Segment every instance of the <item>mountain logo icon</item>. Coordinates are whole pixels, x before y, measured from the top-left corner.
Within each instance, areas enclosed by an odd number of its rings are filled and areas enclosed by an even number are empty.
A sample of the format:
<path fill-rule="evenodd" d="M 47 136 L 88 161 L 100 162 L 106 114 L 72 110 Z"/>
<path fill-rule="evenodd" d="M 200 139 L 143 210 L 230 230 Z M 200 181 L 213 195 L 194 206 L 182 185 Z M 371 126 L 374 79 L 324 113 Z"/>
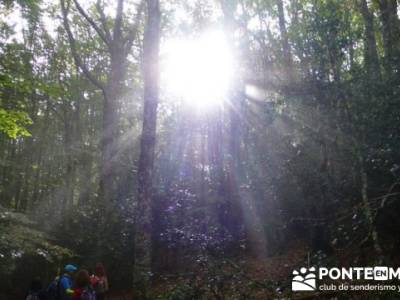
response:
<path fill-rule="evenodd" d="M 315 271 L 316 271 L 315 267 L 308 268 L 302 267 L 300 270 L 300 272 L 296 270 L 293 271 L 292 287 L 292 291 L 315 291 L 316 289 L 316 278 Z"/>

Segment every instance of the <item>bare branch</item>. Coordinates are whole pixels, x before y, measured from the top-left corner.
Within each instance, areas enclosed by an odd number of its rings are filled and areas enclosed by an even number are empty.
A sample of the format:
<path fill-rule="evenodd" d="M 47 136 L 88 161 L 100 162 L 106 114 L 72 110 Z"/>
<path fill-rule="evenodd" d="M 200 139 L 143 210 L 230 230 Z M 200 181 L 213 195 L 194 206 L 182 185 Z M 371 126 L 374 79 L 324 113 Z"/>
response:
<path fill-rule="evenodd" d="M 105 34 L 90 17 L 83 9 L 80 5 L 78 1 L 79 0 L 73 0 L 77 9 L 79 12 L 86 20 L 98 34 L 100 37 L 109 48 L 111 45 L 111 41 L 107 39 L 106 35 Z"/>
<path fill-rule="evenodd" d="M 71 51 L 74 58 L 76 64 L 83 72 L 88 79 L 96 86 L 104 92 L 106 90 L 105 89 L 101 81 L 98 80 L 89 70 L 79 55 L 76 48 L 76 42 L 74 38 L 70 27 L 68 18 L 69 6 L 69 0 L 67 8 L 65 5 L 65 0 L 60 0 L 63 18 L 63 23 L 66 31 L 70 45 Z"/>

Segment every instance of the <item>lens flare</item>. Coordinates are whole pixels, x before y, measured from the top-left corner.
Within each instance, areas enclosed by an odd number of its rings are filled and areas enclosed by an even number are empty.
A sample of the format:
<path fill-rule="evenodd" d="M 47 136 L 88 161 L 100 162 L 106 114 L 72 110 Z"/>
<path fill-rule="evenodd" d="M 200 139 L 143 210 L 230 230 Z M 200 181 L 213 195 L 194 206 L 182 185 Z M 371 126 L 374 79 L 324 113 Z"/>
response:
<path fill-rule="evenodd" d="M 193 40 L 170 40 L 165 43 L 163 51 L 164 57 L 162 68 L 162 82 L 167 92 L 176 100 L 181 100 L 190 105 L 197 108 L 207 108 L 216 106 L 221 104 L 227 93 L 232 76 L 233 68 L 233 61 L 231 53 L 223 33 L 219 32 L 213 32 L 202 35 L 199 39 Z"/>

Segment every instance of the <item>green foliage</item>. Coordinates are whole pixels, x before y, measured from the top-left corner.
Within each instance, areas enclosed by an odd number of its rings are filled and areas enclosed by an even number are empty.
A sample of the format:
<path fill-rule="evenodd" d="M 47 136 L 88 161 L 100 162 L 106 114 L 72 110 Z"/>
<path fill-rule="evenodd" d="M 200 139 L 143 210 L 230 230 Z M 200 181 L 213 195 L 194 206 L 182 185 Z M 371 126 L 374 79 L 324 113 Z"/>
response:
<path fill-rule="evenodd" d="M 8 137 L 12 138 L 16 138 L 20 136 L 31 136 L 31 133 L 27 130 L 26 126 L 32 124 L 32 121 L 26 112 L 18 111 L 7 111 L 1 108 L 0 109 L 0 132 L 5 133 Z"/>
<path fill-rule="evenodd" d="M 68 249 L 55 244 L 52 237 L 37 228 L 37 224 L 25 214 L 11 211 L 0 207 L 0 230 L 2 234 L 0 238 L 0 258 L 3 262 L 2 267 L 6 266 L 5 262 L 11 262 L 25 256 L 40 256 L 50 263 L 57 263 L 66 258 L 72 257 L 73 253 Z"/>
<path fill-rule="evenodd" d="M 193 292 L 193 287 L 187 284 L 180 284 L 174 288 L 170 291 L 158 296 L 156 299 L 159 300 L 180 300 L 195 299 L 194 297 L 193 299 L 194 290 Z"/>
<path fill-rule="evenodd" d="M 38 228 L 38 224 L 25 214 L 5 209 L 0 206 L 0 277 L 2 279 L 0 283 L 0 297 L 8 299 L 14 292 L 16 298 L 23 296 L 24 290 L 28 285 L 30 279 L 39 276 L 44 280 L 48 280 L 55 275 L 61 263 L 69 258 L 74 257 L 72 251 L 55 243 L 53 237 Z M 15 286 L 20 287 L 15 291 Z"/>

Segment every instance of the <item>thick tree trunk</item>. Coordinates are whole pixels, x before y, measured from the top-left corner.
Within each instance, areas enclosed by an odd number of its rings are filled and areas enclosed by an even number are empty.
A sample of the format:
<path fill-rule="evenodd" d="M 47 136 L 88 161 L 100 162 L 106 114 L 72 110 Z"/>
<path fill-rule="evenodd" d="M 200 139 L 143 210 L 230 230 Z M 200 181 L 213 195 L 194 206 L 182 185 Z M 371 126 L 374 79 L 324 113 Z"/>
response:
<path fill-rule="evenodd" d="M 125 75 L 125 59 L 123 55 L 123 47 L 118 44 L 122 42 L 118 39 L 114 43 L 110 54 L 111 58 L 110 71 L 106 86 L 104 92 L 104 101 L 103 120 L 101 146 L 101 163 L 100 186 L 100 193 L 103 203 L 106 208 L 110 208 L 113 201 L 115 201 L 117 192 L 120 172 L 120 150 L 119 143 L 120 137 L 118 120 L 119 118 L 118 113 L 120 105 L 120 97 L 123 86 L 123 79 Z"/>
<path fill-rule="evenodd" d="M 373 15 L 370 11 L 367 4 L 367 0 L 360 0 L 360 10 L 364 20 L 365 28 L 365 32 L 364 36 L 365 44 L 364 48 L 365 50 L 365 63 L 366 67 L 369 77 L 373 80 L 379 80 L 381 76 L 380 75 L 380 69 L 378 55 L 376 46 L 376 42 L 374 30 L 374 24 Z"/>
<path fill-rule="evenodd" d="M 100 179 L 99 186 L 100 184 L 100 194 L 103 204 L 108 204 L 111 200 L 113 196 L 115 175 L 115 167 L 114 167 L 116 159 L 115 156 L 116 147 L 115 146 L 116 135 L 117 133 L 115 129 L 116 121 L 114 117 L 114 101 L 116 101 L 115 95 L 114 95 L 107 90 L 104 94 L 104 104 L 103 117 L 102 134 L 100 148 L 101 146 L 101 156 Z"/>
<path fill-rule="evenodd" d="M 144 42 L 143 72 L 144 78 L 144 107 L 141 144 L 138 172 L 138 198 L 135 222 L 135 242 L 134 265 L 133 273 L 134 279 L 134 299 L 140 300 L 149 299 L 149 286 L 151 278 L 151 253 L 152 247 L 151 243 L 152 221 L 152 188 L 153 170 L 155 151 L 157 110 L 159 91 L 159 54 L 160 32 L 160 13 L 159 0 L 147 0 L 148 19 L 145 31 Z"/>
<path fill-rule="evenodd" d="M 235 73 L 232 79 L 229 95 L 229 107 L 228 105 L 229 130 L 227 133 L 229 143 L 227 149 L 228 156 L 225 167 L 226 173 L 226 178 L 224 178 L 224 193 L 222 196 L 225 202 L 222 207 L 223 219 L 223 226 L 225 226 L 235 243 L 242 238 L 243 228 L 243 214 L 239 192 L 241 169 L 240 158 L 240 147 L 242 139 L 241 130 L 241 125 L 242 121 L 240 115 L 242 108 L 244 91 L 243 76 L 239 73 Z M 232 50 L 234 54 L 234 60 L 239 61 L 242 56 L 235 44 L 234 39 L 234 33 L 237 28 L 235 20 L 234 13 L 238 6 L 230 1 L 224 1 L 223 5 L 224 21 L 226 29 L 229 46 Z"/>
<path fill-rule="evenodd" d="M 385 58 L 384 64 L 386 73 L 386 75 L 392 75 L 397 62 L 396 59 L 399 49 L 396 49 L 396 45 L 398 48 L 399 42 L 398 40 L 400 31 L 399 26 L 400 26 L 397 14 L 397 0 L 377 0 L 380 12 L 380 16 L 382 25 L 382 34 L 384 50 Z"/>

